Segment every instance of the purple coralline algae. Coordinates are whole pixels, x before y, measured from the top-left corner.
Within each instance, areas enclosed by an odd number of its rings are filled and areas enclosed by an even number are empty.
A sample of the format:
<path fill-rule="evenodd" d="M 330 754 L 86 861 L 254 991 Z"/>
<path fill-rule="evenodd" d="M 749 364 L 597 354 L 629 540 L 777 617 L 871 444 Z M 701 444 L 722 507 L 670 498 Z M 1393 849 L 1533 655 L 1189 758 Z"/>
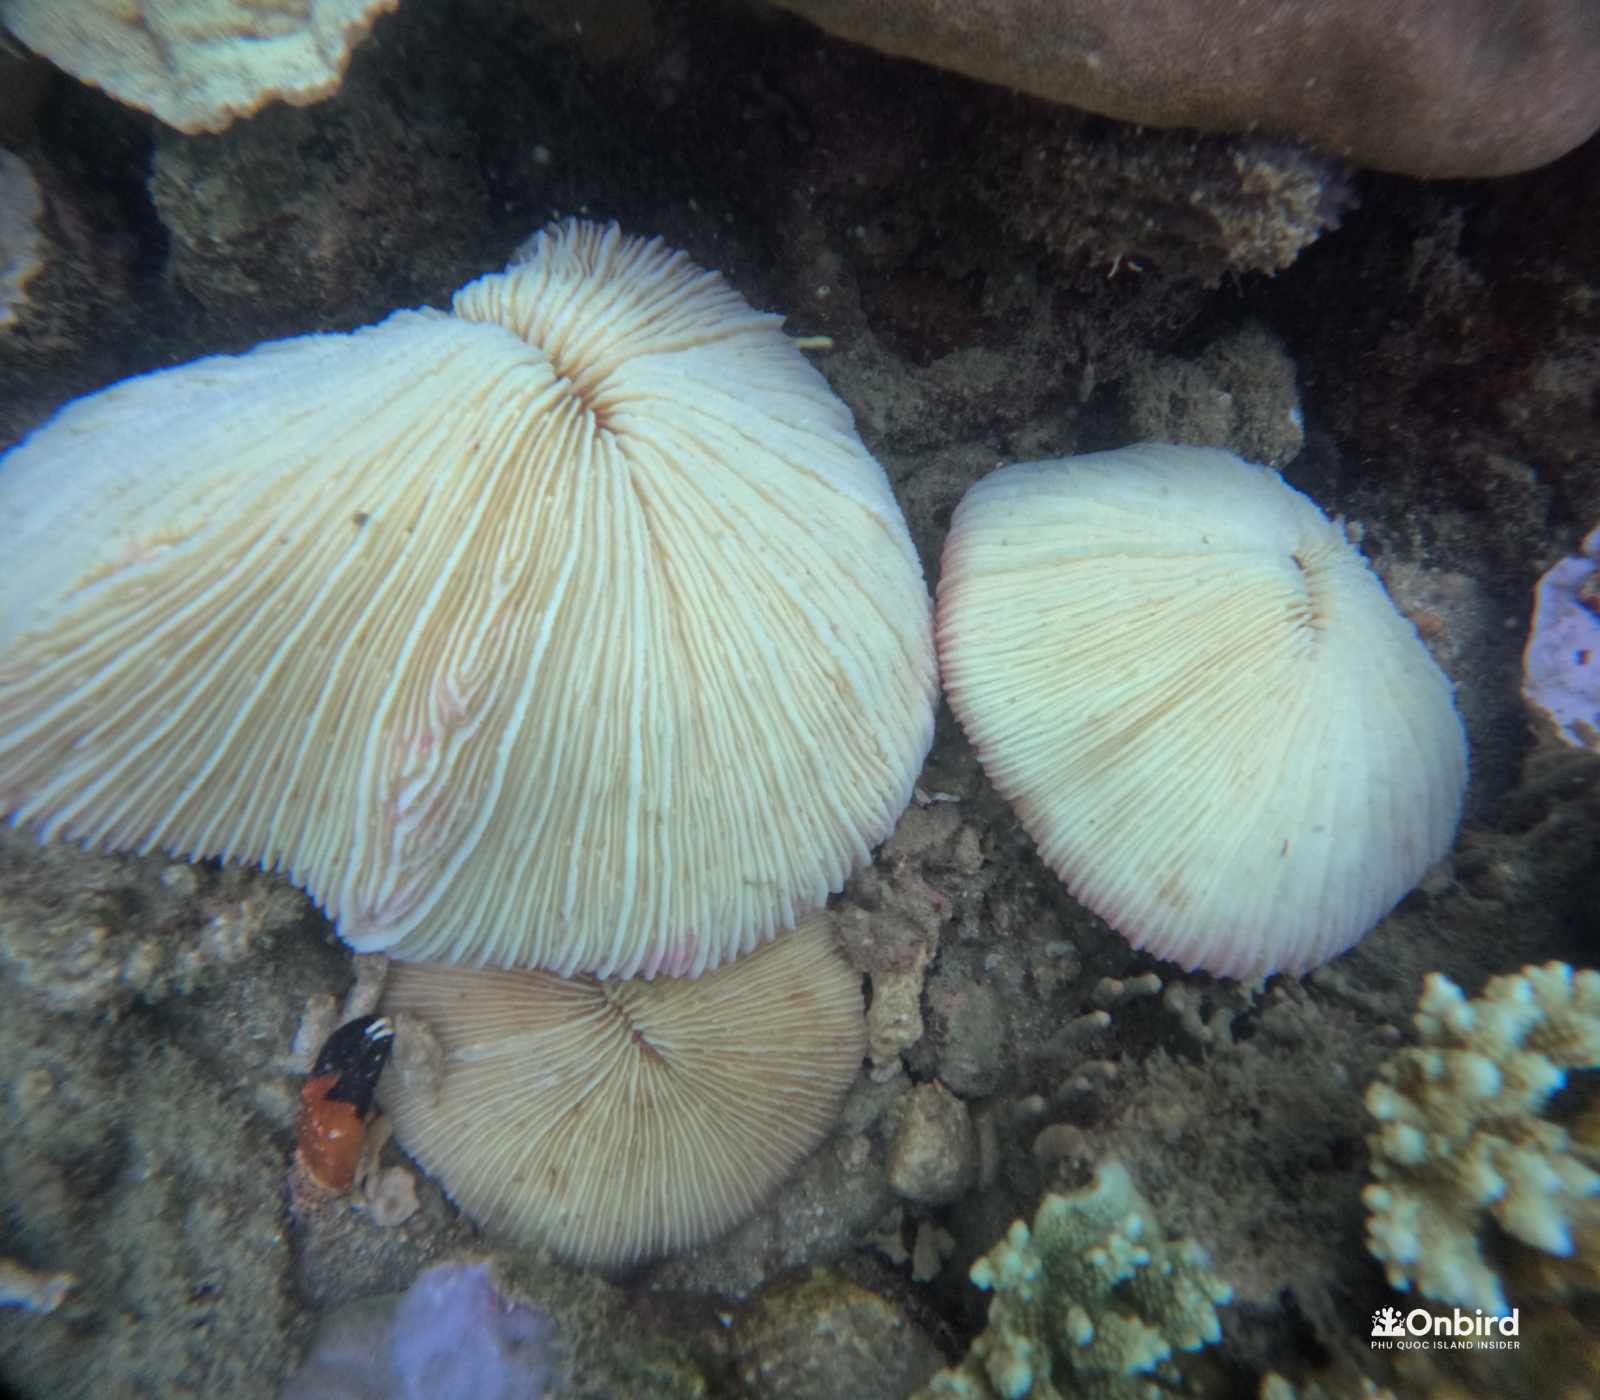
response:
<path fill-rule="evenodd" d="M 552 1390 L 559 1368 L 558 1344 L 551 1319 L 531 1306 L 506 1302 L 496 1290 L 488 1264 L 443 1264 L 421 1274 L 405 1294 L 362 1300 L 327 1316 L 302 1367 L 285 1381 L 280 1400 L 538 1400 Z"/>
<path fill-rule="evenodd" d="M 1537 586 L 1532 624 L 1524 656 L 1523 695 L 1534 713 L 1548 722 L 1561 740 L 1573 746 L 1600 751 L 1600 528 L 1599 524 L 1582 540 L 1580 555 L 1564 559 L 1543 575 Z"/>

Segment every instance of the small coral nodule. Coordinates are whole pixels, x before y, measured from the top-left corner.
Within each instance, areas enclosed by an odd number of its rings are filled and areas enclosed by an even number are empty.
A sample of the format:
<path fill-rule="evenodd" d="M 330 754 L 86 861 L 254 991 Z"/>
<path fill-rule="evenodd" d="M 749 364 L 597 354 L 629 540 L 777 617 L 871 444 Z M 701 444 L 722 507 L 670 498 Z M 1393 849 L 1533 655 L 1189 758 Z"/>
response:
<path fill-rule="evenodd" d="M 1166 1240 L 1150 1207 L 1121 1163 L 1102 1164 L 1091 1186 L 1068 1195 L 1050 1194 L 1040 1204 L 1031 1227 L 1015 1221 L 1004 1239 L 972 1266 L 971 1281 L 994 1294 L 987 1327 L 959 1366 L 938 1374 L 916 1400 L 956 1397 L 1049 1400 L 1068 1395 L 1137 1400 L 1164 1395 L 1180 1379 L 1171 1361 L 1174 1351 L 1196 1351 L 1221 1337 L 1217 1308 L 1231 1301 L 1233 1291 L 1210 1270 L 1207 1252 L 1192 1239 Z"/>
<path fill-rule="evenodd" d="M 1510 1239 L 1550 1256 L 1569 1259 L 1592 1242 L 1600 1256 L 1600 1149 L 1543 1116 L 1550 1097 L 1565 1085 L 1568 1071 L 1600 1067 L 1600 973 L 1554 962 L 1490 980 L 1482 996 L 1469 1001 L 1456 985 L 1437 972 L 1427 977 L 1415 1021 L 1421 1044 L 1401 1050 L 1384 1063 L 1366 1095 L 1366 1107 L 1381 1126 L 1369 1138 L 1374 1182 L 1365 1189 L 1368 1248 L 1384 1264 L 1391 1286 L 1445 1303 L 1503 1314 L 1507 1306 L 1502 1280 L 1480 1250 L 1480 1235 L 1490 1218 Z"/>

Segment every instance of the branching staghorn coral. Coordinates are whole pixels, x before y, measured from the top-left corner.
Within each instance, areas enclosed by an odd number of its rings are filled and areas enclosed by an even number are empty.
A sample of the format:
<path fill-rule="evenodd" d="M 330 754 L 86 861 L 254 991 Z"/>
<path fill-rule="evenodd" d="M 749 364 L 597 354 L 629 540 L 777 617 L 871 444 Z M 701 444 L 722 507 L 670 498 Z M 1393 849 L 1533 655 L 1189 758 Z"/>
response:
<path fill-rule="evenodd" d="M 1600 1243 L 1600 1151 L 1542 1115 L 1552 1095 L 1565 1086 L 1567 1071 L 1600 1067 L 1600 973 L 1554 962 L 1490 980 L 1482 996 L 1471 1001 L 1440 973 L 1428 976 L 1415 1021 L 1421 1044 L 1402 1050 L 1385 1062 L 1365 1101 L 1382 1127 L 1369 1138 L 1374 1182 L 1364 1192 L 1369 1250 L 1384 1263 L 1391 1286 L 1447 1303 L 1503 1314 L 1507 1306 L 1501 1279 L 1482 1253 L 1479 1236 L 1487 1213 L 1511 1238 L 1551 1256 L 1571 1257 L 1585 1236 Z"/>
<path fill-rule="evenodd" d="M 1114 1162 L 1101 1165 L 1091 1186 L 1067 1195 L 1047 1194 L 1030 1227 L 1020 1220 L 970 1271 L 974 1284 L 995 1294 L 987 1326 L 959 1366 L 940 1373 L 914 1400 L 989 1399 L 1143 1400 L 1168 1394 L 1179 1379 L 1170 1360 L 1174 1351 L 1196 1351 L 1221 1337 L 1216 1307 L 1231 1301 L 1231 1289 L 1210 1271 L 1207 1252 L 1192 1239 L 1168 1241 L 1125 1168 Z"/>

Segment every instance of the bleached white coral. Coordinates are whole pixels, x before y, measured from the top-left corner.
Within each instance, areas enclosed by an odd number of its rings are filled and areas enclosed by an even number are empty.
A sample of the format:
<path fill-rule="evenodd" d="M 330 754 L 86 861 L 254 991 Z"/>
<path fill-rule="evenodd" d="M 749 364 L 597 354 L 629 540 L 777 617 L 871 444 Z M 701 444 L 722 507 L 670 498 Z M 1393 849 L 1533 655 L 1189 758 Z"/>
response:
<path fill-rule="evenodd" d="M 1069 1395 L 1078 1400 L 1138 1400 L 1166 1395 L 1179 1378 L 1169 1362 L 1174 1351 L 1194 1351 L 1221 1338 L 1216 1307 L 1231 1301 L 1231 1289 L 1209 1271 L 1207 1252 L 1191 1239 L 1168 1241 L 1124 1167 L 1107 1162 L 1087 1189 L 1066 1195 L 1049 1194 L 1040 1205 L 1031 1228 L 1021 1220 L 970 1270 L 973 1283 L 995 1294 L 985 1331 L 977 1338 L 962 1365 L 939 1374 L 918 1397 L 1001 1397 L 1005 1400 L 1052 1400 Z"/>
<path fill-rule="evenodd" d="M 1573 1229 L 1581 1211 L 1595 1210 L 1600 1193 L 1600 1157 L 1541 1115 L 1552 1095 L 1565 1085 L 1568 1070 L 1600 1067 L 1600 974 L 1554 962 L 1490 980 L 1481 997 L 1470 1001 L 1447 977 L 1428 976 L 1415 1020 L 1420 1042 L 1385 1061 L 1365 1100 L 1381 1127 L 1369 1138 L 1374 1182 L 1364 1192 L 1369 1250 L 1385 1264 L 1390 1284 L 1450 1304 L 1503 1313 L 1507 1306 L 1499 1278 L 1482 1254 L 1479 1238 L 1485 1212 L 1512 1238 L 1549 1254 L 1568 1257 L 1574 1250 Z"/>

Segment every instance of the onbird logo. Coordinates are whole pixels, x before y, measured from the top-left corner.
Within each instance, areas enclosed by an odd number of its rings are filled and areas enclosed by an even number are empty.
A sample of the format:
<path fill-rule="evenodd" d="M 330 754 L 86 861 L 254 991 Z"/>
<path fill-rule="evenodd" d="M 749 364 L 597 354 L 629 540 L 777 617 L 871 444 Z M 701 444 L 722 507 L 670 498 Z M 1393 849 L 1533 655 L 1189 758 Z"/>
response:
<path fill-rule="evenodd" d="M 1510 1350 L 1519 1348 L 1520 1312 L 1515 1307 L 1507 1314 L 1486 1314 L 1477 1309 L 1470 1314 L 1459 1308 L 1448 1311 L 1417 1307 L 1404 1314 L 1391 1305 L 1373 1312 L 1370 1344 L 1374 1349 L 1389 1350 L 1437 1349 L 1442 1350 Z"/>
<path fill-rule="evenodd" d="M 1387 1306 L 1374 1312 L 1371 1336 L 1375 1338 L 1399 1338 L 1406 1336 L 1402 1314 L 1396 1307 Z"/>

